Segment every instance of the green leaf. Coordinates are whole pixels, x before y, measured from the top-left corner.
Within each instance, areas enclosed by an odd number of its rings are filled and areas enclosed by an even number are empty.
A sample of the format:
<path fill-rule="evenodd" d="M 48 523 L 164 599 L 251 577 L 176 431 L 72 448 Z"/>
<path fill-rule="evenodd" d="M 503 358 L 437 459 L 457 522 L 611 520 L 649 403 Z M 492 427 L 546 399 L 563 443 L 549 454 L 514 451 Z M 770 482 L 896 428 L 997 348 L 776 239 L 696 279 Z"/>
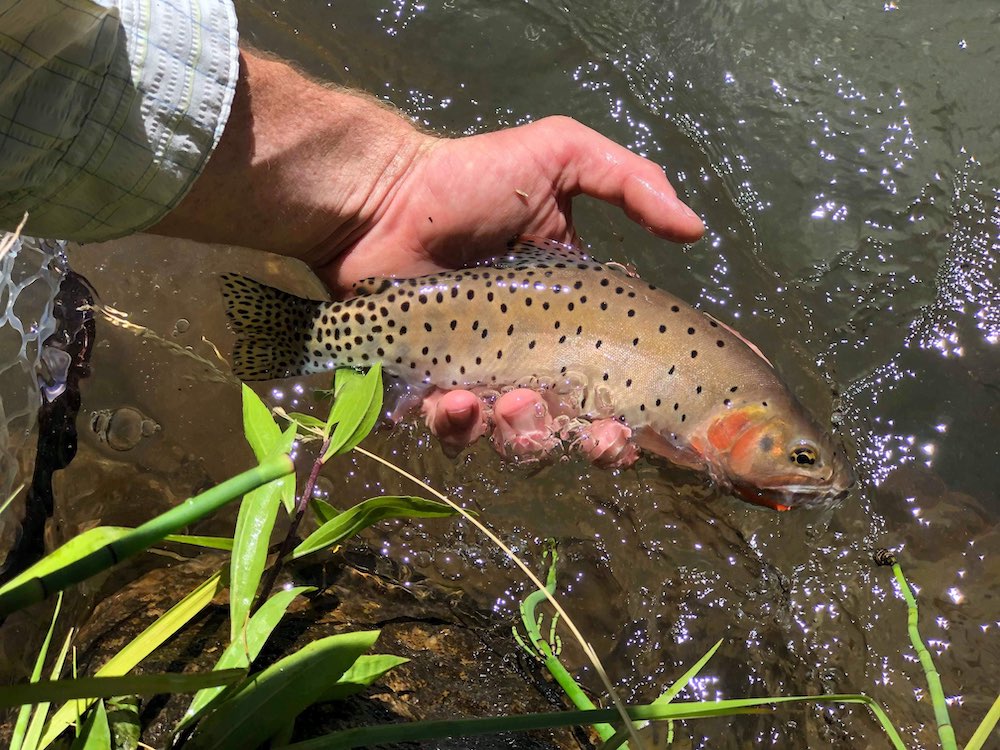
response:
<path fill-rule="evenodd" d="M 245 685 L 224 701 L 201 722 L 187 745 L 185 750 L 200 750 L 238 748 L 252 748 L 279 732 L 284 725 L 321 697 L 331 682 L 337 679 L 366 651 L 372 646 L 379 635 L 378 630 L 331 636 L 315 641 L 256 675 Z"/>
<path fill-rule="evenodd" d="M 295 548 L 291 554 L 291 559 L 296 559 L 308 554 L 327 548 L 344 540 L 379 521 L 391 518 L 406 518 L 417 517 L 422 518 L 445 517 L 454 515 L 455 511 L 445 504 L 417 497 L 405 496 L 387 496 L 368 499 L 339 514 L 331 520 L 325 523 Z"/>
<path fill-rule="evenodd" d="M 363 377 L 353 370 L 344 368 L 338 369 L 336 373 L 335 400 L 327 424 L 337 423 L 330 440 L 330 444 L 322 459 L 324 463 L 332 456 L 348 452 L 365 438 L 374 426 L 381 411 L 382 403 L 382 388 L 381 365 L 376 363 Z"/>
<path fill-rule="evenodd" d="M 255 392 L 244 383 L 242 387 L 242 407 L 244 434 L 258 461 L 262 461 L 272 455 L 274 446 L 280 438 L 281 430 L 275 422 L 269 409 Z"/>
<path fill-rule="evenodd" d="M 139 711 L 141 702 L 137 696 L 121 696 L 105 700 L 109 724 L 112 734 L 112 743 L 115 750 L 137 750 L 141 734 L 141 727 Z"/>
<path fill-rule="evenodd" d="M 40 680 L 44 665 L 55 627 L 61 608 L 63 595 L 61 591 L 58 596 L 49 627 L 38 654 L 30 678 L 30 682 L 35 683 Z M 31 712 L 30 706 L 24 706 L 19 710 L 17 719 L 11 735 L 11 750 L 20 750 L 25 737 Z M 27 750 L 34 750 L 33 747 Z"/>
<path fill-rule="evenodd" d="M 45 727 L 49 708 L 49 701 L 37 705 L 26 735 L 23 747 L 31 750 L 45 746 L 39 744 L 39 740 Z M 51 672 L 51 679 L 56 680 L 61 673 L 68 652 L 73 639 L 74 631 L 71 629 L 66 636 Z"/>
<path fill-rule="evenodd" d="M 211 576 L 155 621 L 95 672 L 95 677 L 123 676 L 200 612 L 225 586 L 221 571 Z M 41 746 L 46 747 L 67 728 L 74 725 L 81 714 L 94 701 L 84 700 L 65 703 L 49 722 Z M 121 691 L 119 695 L 126 694 L 130 691 Z"/>
<path fill-rule="evenodd" d="M 267 600 L 250 619 L 241 639 L 230 643 L 214 667 L 215 670 L 249 667 L 257 657 L 273 630 L 282 618 L 291 602 L 299 595 L 316 589 L 309 587 L 297 587 L 280 591 Z M 203 689 L 193 699 L 182 720 L 175 729 L 175 733 L 197 720 L 212 703 L 222 691 L 221 687 Z"/>
<path fill-rule="evenodd" d="M 122 527 L 100 526 L 88 530 L 74 537 L 1 587 L 0 594 L 7 592 L 35 578 L 41 578 L 65 567 L 125 536 L 131 529 Z"/>
<path fill-rule="evenodd" d="M 272 483 L 248 493 L 241 504 L 234 534 L 230 570 L 231 581 L 230 598 L 230 642 L 239 642 L 264 571 L 270 539 L 280 503 L 279 488 Z"/>
<path fill-rule="evenodd" d="M 72 745 L 71 750 L 111 750 L 111 734 L 103 701 L 98 701 L 89 713 L 81 731 Z"/>
<path fill-rule="evenodd" d="M 78 699 L 92 699 L 134 694 L 141 695 L 194 692 L 203 688 L 230 684 L 245 676 L 246 670 L 233 669 L 198 673 L 171 673 L 132 675 L 111 677 L 88 677 L 60 680 L 43 681 L 11 686 L 0 686 L 0 708 L 50 701 L 62 701 Z"/>
<path fill-rule="evenodd" d="M 310 501 L 310 506 L 320 523 L 326 523 L 332 520 L 338 515 L 339 511 L 329 503 L 319 498 L 312 498 Z"/>
<path fill-rule="evenodd" d="M 393 655 L 376 654 L 360 656 L 357 660 L 317 702 L 327 702 L 341 700 L 363 690 L 387 672 L 396 667 L 409 661 L 409 659 Z"/>

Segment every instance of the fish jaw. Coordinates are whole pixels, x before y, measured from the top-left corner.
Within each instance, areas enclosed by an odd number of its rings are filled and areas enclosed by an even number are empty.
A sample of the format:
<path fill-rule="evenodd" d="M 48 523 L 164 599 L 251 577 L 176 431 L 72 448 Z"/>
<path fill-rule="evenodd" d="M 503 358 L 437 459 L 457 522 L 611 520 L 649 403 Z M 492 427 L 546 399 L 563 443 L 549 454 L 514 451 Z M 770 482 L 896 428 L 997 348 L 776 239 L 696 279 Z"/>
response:
<path fill-rule="evenodd" d="M 777 414 L 752 405 L 727 410 L 720 415 L 713 416 L 691 440 L 691 444 L 703 457 L 711 475 L 718 485 L 750 503 L 782 511 L 798 508 L 830 507 L 839 504 L 848 494 L 856 479 L 842 447 L 837 445 L 806 416 L 797 403 L 791 402 Z"/>

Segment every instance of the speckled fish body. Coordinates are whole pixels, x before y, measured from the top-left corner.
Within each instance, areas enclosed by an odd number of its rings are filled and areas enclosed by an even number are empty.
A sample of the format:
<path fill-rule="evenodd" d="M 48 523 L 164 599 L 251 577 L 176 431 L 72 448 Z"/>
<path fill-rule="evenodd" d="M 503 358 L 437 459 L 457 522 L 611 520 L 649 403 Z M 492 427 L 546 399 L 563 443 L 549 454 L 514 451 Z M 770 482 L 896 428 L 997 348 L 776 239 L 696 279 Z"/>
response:
<path fill-rule="evenodd" d="M 511 254 L 484 266 L 410 279 L 371 279 L 359 282 L 355 299 L 333 303 L 304 300 L 241 277 L 226 275 L 224 286 L 228 314 L 238 338 L 234 353 L 234 370 L 242 379 L 261 380 L 381 362 L 385 371 L 413 385 L 446 389 L 527 385 L 577 391 L 579 416 L 589 419 L 617 418 L 631 426 L 643 446 L 680 464 L 705 471 L 749 500 L 779 507 L 818 503 L 842 496 L 853 479 L 842 453 L 799 405 L 761 353 L 728 328 L 669 293 L 556 242 L 522 241 Z"/>

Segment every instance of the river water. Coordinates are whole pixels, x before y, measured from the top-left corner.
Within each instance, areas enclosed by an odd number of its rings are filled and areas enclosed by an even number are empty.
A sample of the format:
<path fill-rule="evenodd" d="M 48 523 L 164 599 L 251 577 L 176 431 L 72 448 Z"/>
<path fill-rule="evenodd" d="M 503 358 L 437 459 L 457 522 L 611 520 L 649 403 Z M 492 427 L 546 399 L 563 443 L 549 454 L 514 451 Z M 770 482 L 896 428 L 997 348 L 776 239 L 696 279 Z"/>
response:
<path fill-rule="evenodd" d="M 373 437 L 371 447 L 468 505 L 537 568 L 541 539 L 558 539 L 563 599 L 628 701 L 650 701 L 720 637 L 722 648 L 684 698 L 867 692 L 884 706 L 911 748 L 937 747 L 925 682 L 906 638 L 905 611 L 888 571 L 871 563 L 875 547 L 893 547 L 919 591 L 922 633 L 935 654 L 960 741 L 965 741 L 998 692 L 1000 657 L 1000 440 L 1000 95 L 1000 17 L 992 0 L 944 4 L 920 0 L 816 2 L 530 0 L 526 2 L 372 0 L 322 3 L 238 2 L 243 39 L 294 61 L 317 76 L 373 92 L 442 134 L 474 134 L 559 113 L 572 116 L 658 162 L 709 228 L 704 240 L 684 248 L 657 241 L 609 207 L 581 199 L 574 210 L 578 229 L 596 256 L 635 264 L 641 275 L 733 325 L 765 351 L 803 401 L 824 418 L 835 409 L 858 467 L 861 485 L 840 509 L 776 514 L 721 496 L 688 474 L 650 465 L 608 473 L 572 461 L 534 471 L 504 466 L 483 446 L 452 462 L 415 424 Z M 321 292 L 303 269 L 256 254 L 147 237 L 73 249 L 69 259 L 104 299 L 157 336 L 102 325 L 83 399 L 83 415 L 131 407 L 149 420 L 147 435 L 126 453 L 107 442 L 106 420 L 83 434 L 79 459 L 57 477 L 57 541 L 96 521 L 131 524 L 246 465 L 250 457 L 239 435 L 238 390 L 164 341 L 220 365 L 205 339 L 229 349 L 214 273 L 226 270 L 283 276 L 301 294 Z M 383 524 L 368 537 L 412 576 L 427 576 L 466 592 L 508 618 L 528 588 L 502 556 L 465 523 Z M 831 706 L 678 727 L 674 748 L 800 747 L 883 748 L 889 744 L 864 710 Z M 331 466 L 322 482 L 338 506 L 381 492 L 414 493 L 414 488 L 359 458 Z M 263 391 L 287 407 L 320 381 L 308 380 Z M 599 688 L 577 649 L 567 642 L 564 659 L 589 687 Z M 226 534 L 232 521 L 222 517 L 198 530 Z"/>

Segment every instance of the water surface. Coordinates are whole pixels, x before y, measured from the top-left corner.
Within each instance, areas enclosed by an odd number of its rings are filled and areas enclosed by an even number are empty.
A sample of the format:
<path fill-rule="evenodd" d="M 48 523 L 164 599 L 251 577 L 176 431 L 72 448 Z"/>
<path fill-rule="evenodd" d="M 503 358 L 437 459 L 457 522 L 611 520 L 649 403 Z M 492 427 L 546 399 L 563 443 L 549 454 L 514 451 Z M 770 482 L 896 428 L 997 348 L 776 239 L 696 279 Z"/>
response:
<path fill-rule="evenodd" d="M 371 446 L 470 506 L 536 566 L 540 539 L 554 536 L 562 545 L 560 580 L 569 606 L 628 700 L 650 701 L 719 637 L 726 642 L 687 698 L 862 691 L 881 701 L 912 747 L 936 747 L 923 677 L 907 644 L 904 608 L 885 569 L 872 566 L 871 551 L 881 545 L 895 548 L 920 593 L 923 633 L 935 652 L 961 741 L 997 695 L 1000 478 L 1000 357 L 1000 98 L 991 95 L 1000 63 L 1000 17 L 989 0 L 950 5 L 925 2 L 784 3 L 539 0 L 521 3 L 389 1 L 322 4 L 291 1 L 238 3 L 243 39 L 289 58 L 317 76 L 374 92 L 433 129 L 457 136 L 567 113 L 658 162 L 709 227 L 705 239 L 687 248 L 657 241 L 609 207 L 582 200 L 575 210 L 578 228 L 597 256 L 635 263 L 642 275 L 737 327 L 766 352 L 804 402 L 824 417 L 835 408 L 861 473 L 861 486 L 839 510 L 774 514 L 719 495 L 690 475 L 649 465 L 611 474 L 572 461 L 533 471 L 503 466 L 483 447 L 452 463 L 415 425 L 377 436 Z M 248 463 L 238 428 L 238 391 L 198 361 L 178 355 L 154 339 L 104 325 L 84 395 L 84 412 L 134 407 L 162 428 L 124 453 L 88 433 L 78 459 L 60 478 L 57 538 L 94 523 L 134 523 Z M 230 343 L 213 274 L 227 269 L 282 279 L 303 294 L 319 290 L 305 272 L 259 255 L 150 238 L 75 249 L 70 258 L 109 303 L 172 342 L 212 360 L 205 337 L 226 351 Z M 462 522 L 382 525 L 370 539 L 413 572 L 465 590 L 506 618 L 527 588 L 502 557 Z M 685 726 L 676 747 L 888 747 L 864 711 L 799 709 L 777 715 Z M 324 485 L 340 506 L 377 492 L 413 492 L 404 482 L 357 458 L 331 467 Z M 319 382 L 284 383 L 272 397 L 286 406 Z M 565 658 L 596 689 L 579 653 L 567 644 Z M 205 531 L 228 532 L 225 518 L 205 524 Z"/>

